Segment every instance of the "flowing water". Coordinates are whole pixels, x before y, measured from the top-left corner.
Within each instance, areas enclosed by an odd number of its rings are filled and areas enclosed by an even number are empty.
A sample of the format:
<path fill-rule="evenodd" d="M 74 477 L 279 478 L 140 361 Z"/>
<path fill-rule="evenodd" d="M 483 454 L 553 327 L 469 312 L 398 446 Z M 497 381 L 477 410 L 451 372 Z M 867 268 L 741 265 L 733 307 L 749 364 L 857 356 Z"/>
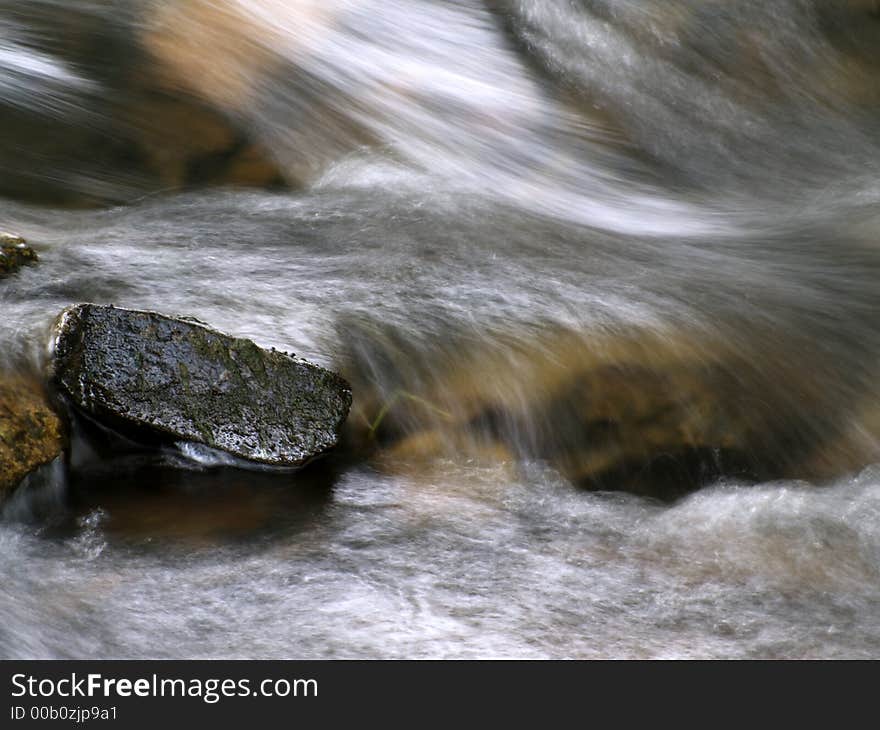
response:
<path fill-rule="evenodd" d="M 880 223 L 879 20 L 874 2 L 659 0 L 467 0 L 51 2 L 0 2 L 0 189 L 0 228 L 25 236 L 42 260 L 0 283 L 2 366 L 40 373 L 52 318 L 69 302 L 92 301 L 198 317 L 214 327 L 343 371 L 353 383 L 355 403 L 342 452 L 299 473 L 248 469 L 191 444 L 148 451 L 76 422 L 69 470 L 6 505 L 0 529 L 0 655 L 7 657 L 880 657 Z M 290 186 L 283 190 L 225 188 L 162 190 L 131 167 L 84 152 L 83 138 L 130 133 L 112 107 L 130 94 L 131 69 L 158 68 L 176 92 L 223 115 L 267 149 Z M 86 209 L 57 206 L 60 189 L 103 204 Z"/>

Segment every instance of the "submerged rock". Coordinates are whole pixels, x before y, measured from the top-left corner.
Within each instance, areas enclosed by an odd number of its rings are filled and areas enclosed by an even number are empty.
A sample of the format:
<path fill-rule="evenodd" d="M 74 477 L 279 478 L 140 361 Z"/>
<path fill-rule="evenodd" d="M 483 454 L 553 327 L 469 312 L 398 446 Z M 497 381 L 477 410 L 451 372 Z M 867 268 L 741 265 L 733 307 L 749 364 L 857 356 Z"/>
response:
<path fill-rule="evenodd" d="M 174 440 L 201 443 L 245 459 L 272 465 L 299 466 L 334 446 L 351 405 L 350 385 L 336 374 L 295 357 L 258 347 L 253 342 L 219 333 L 198 322 L 147 312 L 90 304 L 80 304 L 67 308 L 57 319 L 54 335 L 52 363 L 55 387 L 79 409 L 111 427 L 144 435 L 163 435 Z"/>
<path fill-rule="evenodd" d="M 61 421 L 49 405 L 42 388 L 33 380 L 15 375 L 8 376 L 0 375 L 0 502 L 9 496 L 30 473 L 62 456 L 65 446 L 65 434 Z"/>
<path fill-rule="evenodd" d="M 832 365 L 815 353 L 811 368 L 803 369 L 795 358 L 764 359 L 763 351 L 796 352 L 800 343 L 774 331 L 775 343 L 757 339 L 744 349 L 742 337 L 723 338 L 685 327 L 656 330 L 640 327 L 580 331 L 549 327 L 477 338 L 450 328 L 442 337 L 422 342 L 391 326 L 363 318 L 343 322 L 339 338 L 349 350 L 341 356 L 358 397 L 347 425 L 348 443 L 386 470 L 421 468 L 430 462 L 509 463 L 516 460 L 550 465 L 569 481 L 594 490 L 621 490 L 662 499 L 673 499 L 725 476 L 741 481 L 788 479 L 819 481 L 834 479 L 877 460 L 880 429 L 880 401 L 863 396 L 856 410 L 832 388 L 816 388 L 816 372 L 833 374 Z"/>
<path fill-rule="evenodd" d="M 23 238 L 7 233 L 0 233 L 0 277 L 17 271 L 21 266 L 34 263 L 39 260 L 37 254 L 27 243 Z"/>

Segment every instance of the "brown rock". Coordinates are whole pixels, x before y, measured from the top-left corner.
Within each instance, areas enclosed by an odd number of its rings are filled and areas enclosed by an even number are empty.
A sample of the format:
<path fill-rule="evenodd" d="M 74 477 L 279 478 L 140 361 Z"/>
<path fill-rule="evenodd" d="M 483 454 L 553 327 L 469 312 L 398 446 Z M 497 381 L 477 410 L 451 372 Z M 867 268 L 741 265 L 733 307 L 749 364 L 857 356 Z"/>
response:
<path fill-rule="evenodd" d="M 49 405 L 42 387 L 34 379 L 14 374 L 0 374 L 0 500 L 7 498 L 27 475 L 39 467 L 52 461 L 63 453 L 67 441 L 61 420 Z"/>
<path fill-rule="evenodd" d="M 242 186 L 261 187 L 274 187 L 283 186 L 285 181 L 277 165 L 263 150 L 259 145 L 249 144 L 244 146 L 233 155 L 228 162 L 220 177 L 220 182 Z"/>
<path fill-rule="evenodd" d="M 616 489 L 668 499 L 724 476 L 763 480 L 780 478 L 819 479 L 833 478 L 876 459 L 880 404 L 865 404 L 866 413 L 851 413 L 845 401 L 835 405 L 835 392 L 801 367 L 798 358 L 768 360 L 753 368 L 754 351 L 741 351 L 738 340 L 710 339 L 704 333 L 682 329 L 658 332 L 638 329 L 583 333 L 547 329 L 529 338 L 481 345 L 463 340 L 447 350 L 456 356 L 444 361 L 443 351 L 409 346 L 378 326 L 346 331 L 352 350 L 347 374 L 357 396 L 348 425 L 348 443 L 374 456 L 379 466 L 404 461 L 411 465 L 438 459 L 508 461 L 513 457 L 549 463 L 568 479 L 591 489 Z M 393 374 L 382 381 L 373 380 L 371 362 L 393 363 L 382 372 Z M 795 352 L 799 343 L 794 342 L 782 350 Z"/>

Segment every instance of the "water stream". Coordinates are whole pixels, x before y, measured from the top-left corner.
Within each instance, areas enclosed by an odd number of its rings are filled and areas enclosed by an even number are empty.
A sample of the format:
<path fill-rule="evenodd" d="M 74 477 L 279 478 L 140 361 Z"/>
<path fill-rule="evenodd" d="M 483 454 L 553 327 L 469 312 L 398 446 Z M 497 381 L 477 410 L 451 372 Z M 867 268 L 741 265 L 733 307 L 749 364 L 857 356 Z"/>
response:
<path fill-rule="evenodd" d="M 880 25 L 873 2 L 752 1 L 466 0 L 55 2 L 0 4 L 0 166 L 0 227 L 28 238 L 42 260 L 0 283 L 0 365 L 41 373 L 49 325 L 67 303 L 92 301 L 198 317 L 214 327 L 343 371 L 354 384 L 355 403 L 345 453 L 298 474 L 242 469 L 190 445 L 162 451 L 100 447 L 77 425 L 68 478 L 46 485 L 39 510 L 22 498 L 7 505 L 0 528 L 0 657 L 133 657 L 880 657 L 880 245 L 880 137 L 877 53 Z M 126 134 L 109 105 L 130 93 L 127 73 L 160 66 L 180 93 L 218 111 L 267 149 L 290 185 L 281 191 L 232 187 L 165 190 L 125 167 L 90 158 L 76 144 L 86 133 Z M 54 203 L 60 188 L 103 203 L 80 210 Z M 90 55 L 89 35 L 108 39 L 106 57 Z"/>

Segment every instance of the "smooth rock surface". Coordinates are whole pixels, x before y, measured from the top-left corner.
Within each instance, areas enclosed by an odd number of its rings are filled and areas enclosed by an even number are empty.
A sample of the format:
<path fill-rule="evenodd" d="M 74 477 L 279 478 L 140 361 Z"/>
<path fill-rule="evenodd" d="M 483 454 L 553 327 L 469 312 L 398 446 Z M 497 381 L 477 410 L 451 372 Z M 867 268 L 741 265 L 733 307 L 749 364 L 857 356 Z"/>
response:
<path fill-rule="evenodd" d="M 162 314 L 83 303 L 64 310 L 57 320 L 53 337 L 52 369 L 55 387 L 77 407 L 110 427 L 158 432 L 176 441 L 197 442 L 245 459 L 272 465 L 299 466 L 334 446 L 350 407 L 352 394 L 347 383 L 337 374 L 281 352 L 264 350 L 252 342 L 222 334 L 195 321 L 169 317 Z"/>

